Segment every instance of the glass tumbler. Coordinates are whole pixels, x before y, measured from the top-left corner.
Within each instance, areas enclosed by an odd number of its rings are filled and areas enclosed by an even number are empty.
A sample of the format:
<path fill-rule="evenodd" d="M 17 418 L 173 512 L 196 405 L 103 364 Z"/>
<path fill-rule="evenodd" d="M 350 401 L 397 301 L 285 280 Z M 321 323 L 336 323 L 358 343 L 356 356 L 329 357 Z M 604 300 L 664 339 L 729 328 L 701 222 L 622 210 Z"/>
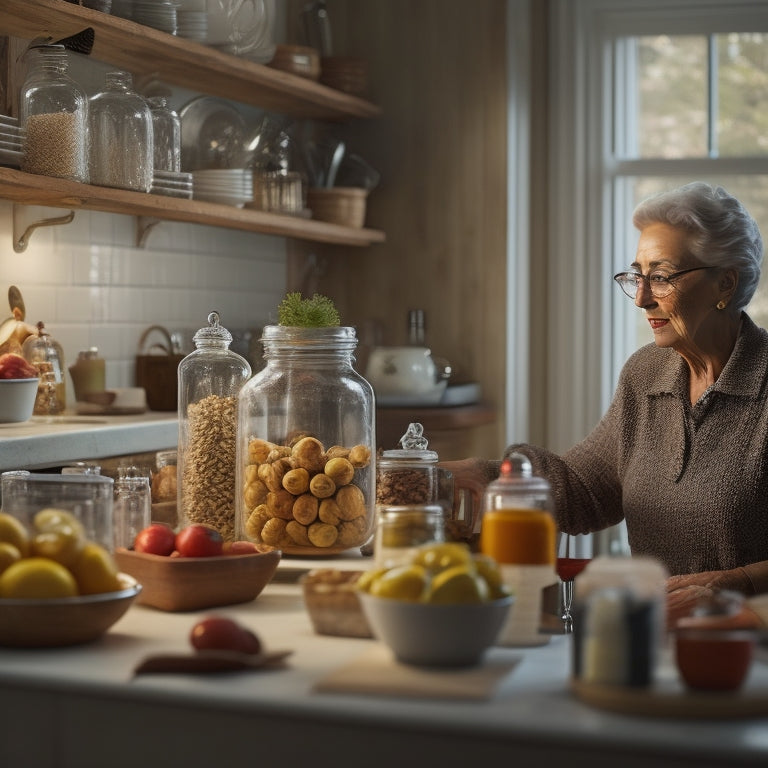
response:
<path fill-rule="evenodd" d="M 149 478 L 144 476 L 123 476 L 114 481 L 115 494 L 113 510 L 114 548 L 132 549 L 137 534 L 151 524 L 151 498 Z"/>

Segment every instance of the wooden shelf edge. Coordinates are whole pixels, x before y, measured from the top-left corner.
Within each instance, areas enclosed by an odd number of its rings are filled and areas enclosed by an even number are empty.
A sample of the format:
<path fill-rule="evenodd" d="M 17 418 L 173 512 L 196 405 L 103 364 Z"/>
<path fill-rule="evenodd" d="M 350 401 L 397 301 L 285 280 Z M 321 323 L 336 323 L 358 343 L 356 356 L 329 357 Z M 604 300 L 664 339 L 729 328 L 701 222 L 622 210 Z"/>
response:
<path fill-rule="evenodd" d="M 82 184 L 65 180 L 25 173 L 16 169 L 0 167 L 0 198 L 24 205 L 35 205 L 76 210 L 82 209 L 155 218 L 163 220 L 201 224 L 338 245 L 367 246 L 385 241 L 384 233 L 375 229 L 345 227 L 325 222 L 218 204 Z"/>
<path fill-rule="evenodd" d="M 422 423 L 426 431 L 433 430 L 462 429 L 493 423 L 497 417 L 497 410 L 488 403 L 474 403 L 465 405 L 416 407 L 385 407 L 377 406 L 376 411 L 377 419 L 388 423 L 407 424 L 414 421 Z"/>
<path fill-rule="evenodd" d="M 44 35 L 57 40 L 73 35 L 88 27 L 96 31 L 92 58 L 129 70 L 135 75 L 151 76 L 182 87 L 296 117 L 332 120 L 375 117 L 382 113 L 379 107 L 363 99 L 298 76 L 218 51 L 210 47 L 117 17 L 60 0 L 0 0 L 0 33 L 30 40 Z"/>

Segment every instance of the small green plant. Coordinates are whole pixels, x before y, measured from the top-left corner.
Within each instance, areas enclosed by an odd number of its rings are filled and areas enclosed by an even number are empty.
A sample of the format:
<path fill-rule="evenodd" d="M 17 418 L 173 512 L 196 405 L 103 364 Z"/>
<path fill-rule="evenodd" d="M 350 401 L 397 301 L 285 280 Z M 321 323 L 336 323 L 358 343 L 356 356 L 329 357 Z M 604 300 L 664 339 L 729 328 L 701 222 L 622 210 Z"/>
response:
<path fill-rule="evenodd" d="M 278 308 L 278 316 L 279 324 L 283 326 L 316 327 L 328 327 L 341 325 L 339 314 L 332 300 L 325 296 L 315 294 L 309 299 L 303 299 L 300 292 L 287 293 Z"/>

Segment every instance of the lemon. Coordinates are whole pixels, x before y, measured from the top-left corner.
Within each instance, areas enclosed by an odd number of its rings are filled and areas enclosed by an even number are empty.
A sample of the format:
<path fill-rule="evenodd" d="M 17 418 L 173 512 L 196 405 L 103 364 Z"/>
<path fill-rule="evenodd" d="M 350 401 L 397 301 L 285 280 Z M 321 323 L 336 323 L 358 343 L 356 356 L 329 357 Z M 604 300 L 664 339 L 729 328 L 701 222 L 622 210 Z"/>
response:
<path fill-rule="evenodd" d="M 36 557 L 28 557 L 11 564 L 0 576 L 0 597 L 16 599 L 26 598 L 30 599 L 72 597 L 78 594 L 77 584 L 73 575 L 64 566 L 57 562 L 46 558 Z"/>
<path fill-rule="evenodd" d="M 118 567 L 111 554 L 105 549 L 94 542 L 88 542 L 84 546 L 80 555 L 71 569 L 81 594 L 96 594 L 117 591 L 122 588 L 118 575 Z"/>
<path fill-rule="evenodd" d="M 418 565 L 397 566 L 383 573 L 371 583 L 369 590 L 370 594 L 381 597 L 392 598 L 408 601 L 419 601 L 425 593 L 429 583 L 428 574 L 424 568 Z"/>
<path fill-rule="evenodd" d="M 30 551 L 33 556 L 46 557 L 56 561 L 68 568 L 72 566 L 80 555 L 85 544 L 85 539 L 81 531 L 62 524 L 58 529 L 38 533 L 32 538 Z"/>
<path fill-rule="evenodd" d="M 473 557 L 474 564 L 478 575 L 484 579 L 488 585 L 491 599 L 497 599 L 509 595 L 509 589 L 504 585 L 500 568 L 498 564 L 492 557 L 477 552 Z"/>
<path fill-rule="evenodd" d="M 21 554 L 17 547 L 10 543 L 5 541 L 0 541 L 0 574 L 6 570 L 11 565 L 15 562 L 21 559 Z"/>
<path fill-rule="evenodd" d="M 29 552 L 29 535 L 25 526 L 21 521 L 9 514 L 0 511 L 0 542 L 6 542 L 11 544 L 18 549 L 22 556 L 26 556 Z"/>
<path fill-rule="evenodd" d="M 479 603 L 489 599 L 490 590 L 484 578 L 478 575 L 473 567 L 461 565 L 448 568 L 435 575 L 432 580 L 431 588 L 426 597 L 426 602 L 445 604 L 470 603 Z"/>
<path fill-rule="evenodd" d="M 357 588 L 365 592 L 369 592 L 373 583 L 388 569 L 380 568 L 378 569 L 371 569 L 364 572 L 360 575 L 356 583 Z"/>
<path fill-rule="evenodd" d="M 472 561 L 472 552 L 466 544 L 458 542 L 446 542 L 438 544 L 429 544 L 419 548 L 413 559 L 414 563 L 423 567 L 434 574 L 451 567 L 461 565 L 470 565 Z"/>
<path fill-rule="evenodd" d="M 83 525 L 73 514 L 68 511 L 55 508 L 46 508 L 36 513 L 33 519 L 34 528 L 39 532 L 48 532 L 61 530 L 63 529 L 75 532 L 81 536 L 84 541 L 86 537 Z"/>

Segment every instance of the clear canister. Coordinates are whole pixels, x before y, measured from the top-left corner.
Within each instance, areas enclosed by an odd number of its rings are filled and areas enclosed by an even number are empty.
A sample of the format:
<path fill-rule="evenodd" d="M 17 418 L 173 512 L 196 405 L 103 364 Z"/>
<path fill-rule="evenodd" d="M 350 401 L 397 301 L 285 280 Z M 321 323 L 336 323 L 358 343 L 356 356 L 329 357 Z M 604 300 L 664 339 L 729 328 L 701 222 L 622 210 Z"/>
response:
<path fill-rule="evenodd" d="M 274 325 L 264 327 L 262 338 L 266 366 L 240 390 L 238 418 L 238 536 L 274 546 L 288 554 L 315 555 L 331 554 L 362 545 L 372 533 L 375 501 L 375 419 L 373 391 L 369 383 L 353 369 L 353 353 L 358 343 L 353 327 L 302 327 Z"/>
<path fill-rule="evenodd" d="M 177 113 L 169 107 L 165 96 L 153 96 L 148 99 L 152 116 L 153 136 L 153 164 L 154 170 L 177 172 L 181 170 L 180 162 L 181 152 L 181 126 L 180 119 Z"/>
<path fill-rule="evenodd" d="M 153 136 L 151 111 L 145 99 L 133 91 L 131 74 L 123 71 L 115 71 L 106 73 L 104 90 L 89 100 L 90 184 L 149 192 L 153 178 Z"/>
<path fill-rule="evenodd" d="M 61 345 L 44 330 L 44 323 L 40 322 L 37 325 L 37 332 L 26 339 L 22 346 L 22 354 L 26 360 L 35 366 L 40 373 L 40 382 L 33 412 L 36 415 L 57 415 L 62 413 L 66 406 L 66 383 L 64 373 L 64 354 Z"/>
<path fill-rule="evenodd" d="M 409 564 L 418 547 L 430 543 L 445 541 L 445 517 L 443 507 L 431 504 L 422 505 L 389 506 L 377 505 L 376 528 L 374 550 L 376 568 L 388 568 Z"/>
<path fill-rule="evenodd" d="M 238 393 L 251 374 L 250 365 L 244 358 L 229 349 L 233 335 L 220 324 L 218 312 L 211 312 L 208 317 L 209 325 L 197 331 L 193 339 L 196 349 L 184 358 L 178 366 L 178 406 L 179 434 L 177 456 L 177 513 L 180 527 L 195 523 L 208 525 L 218 530 L 226 542 L 235 539 L 235 498 L 237 411 Z"/>
<path fill-rule="evenodd" d="M 437 502 L 439 489 L 438 472 L 438 453 L 428 449 L 428 443 L 420 423 L 411 423 L 400 441 L 401 448 L 383 451 L 378 459 L 377 466 L 376 499 L 377 505 L 415 505 L 432 504 Z"/>
<path fill-rule="evenodd" d="M 21 90 L 21 125 L 26 134 L 21 169 L 27 172 L 82 182 L 88 182 L 87 142 L 88 102 L 86 93 L 68 74 L 69 63 L 64 45 L 40 45 L 30 48 L 26 55 L 29 65 L 28 73 Z"/>

